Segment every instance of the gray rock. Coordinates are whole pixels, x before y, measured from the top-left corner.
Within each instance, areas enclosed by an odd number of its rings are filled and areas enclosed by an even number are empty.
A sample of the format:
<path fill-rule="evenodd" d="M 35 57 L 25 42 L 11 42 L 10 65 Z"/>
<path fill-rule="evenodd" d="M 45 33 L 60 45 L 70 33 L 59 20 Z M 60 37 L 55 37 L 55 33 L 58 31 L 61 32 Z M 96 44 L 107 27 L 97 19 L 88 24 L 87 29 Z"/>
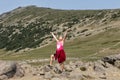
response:
<path fill-rule="evenodd" d="M 16 63 L 12 62 L 0 62 L 1 66 L 0 64 L 0 75 L 6 75 L 10 78 L 11 77 L 13 77 L 16 72 Z"/>
<path fill-rule="evenodd" d="M 93 69 L 97 72 L 104 72 L 105 71 L 102 67 L 98 66 L 95 65 Z"/>
<path fill-rule="evenodd" d="M 62 72 L 58 67 L 54 67 L 53 70 L 56 74 L 61 74 Z"/>
<path fill-rule="evenodd" d="M 38 73 L 41 75 L 45 75 L 45 72 L 41 71 Z"/>
<path fill-rule="evenodd" d="M 44 71 L 44 72 L 48 72 L 52 70 L 53 68 L 53 66 L 47 65 L 44 66 L 40 69 Z"/>
<path fill-rule="evenodd" d="M 24 70 L 20 67 L 21 66 L 16 63 L 17 62 L 12 62 L 8 61 L 10 62 L 4 61 L 0 61 L 0 65 L 1 63 L 0 68 L 0 75 L 3 79 L 5 77 L 10 78 L 16 76 L 16 77 L 20 77 L 24 76 Z"/>
<path fill-rule="evenodd" d="M 105 67 L 98 62 L 95 62 L 93 68 L 94 71 L 100 74 L 104 74 L 105 72 Z"/>
<path fill-rule="evenodd" d="M 90 74 L 88 75 L 81 75 L 85 78 L 83 79 L 89 79 L 87 80 L 94 79 L 94 77 L 90 76 L 92 74 Z"/>
<path fill-rule="evenodd" d="M 103 58 L 102 60 L 105 64 L 108 63 L 112 65 L 118 67 L 116 68 L 120 68 L 120 54 L 116 54 L 118 55 L 114 55 L 108 56 Z M 109 64 L 109 66 L 110 66 L 110 65 Z"/>
<path fill-rule="evenodd" d="M 60 77 L 64 77 L 65 78 L 69 77 L 70 73 L 71 72 L 67 72 L 63 71 L 60 75 Z"/>
<path fill-rule="evenodd" d="M 107 79 L 107 77 L 105 76 L 101 76 L 98 78 L 103 79 Z"/>
<path fill-rule="evenodd" d="M 81 61 L 77 62 L 74 62 L 70 61 L 68 67 L 73 69 L 78 67 L 80 64 L 79 62 Z"/>
<path fill-rule="evenodd" d="M 120 69 L 120 60 L 118 60 L 115 62 L 115 66 Z"/>
<path fill-rule="evenodd" d="M 49 79 L 53 78 L 54 75 L 50 72 L 46 72 L 44 77 L 46 78 L 44 79 Z"/>
<path fill-rule="evenodd" d="M 73 70 L 71 66 L 70 65 L 66 65 L 65 67 L 65 71 L 70 72 Z"/>
<path fill-rule="evenodd" d="M 5 75 L 1 75 L 3 76 L 0 76 L 0 80 L 7 80 L 9 78 Z"/>
<path fill-rule="evenodd" d="M 104 57 L 102 60 L 105 64 L 106 62 L 110 64 L 114 65 L 114 64 L 116 60 L 114 58 L 110 57 Z"/>
<path fill-rule="evenodd" d="M 16 71 L 15 76 L 18 77 L 23 77 L 25 73 L 25 72 L 22 67 L 18 64 L 16 64 Z"/>
<path fill-rule="evenodd" d="M 69 80 L 82 80 L 83 79 L 84 80 L 84 78 L 82 74 L 80 72 L 76 71 L 72 71 L 70 74 L 69 78 L 71 79 Z"/>

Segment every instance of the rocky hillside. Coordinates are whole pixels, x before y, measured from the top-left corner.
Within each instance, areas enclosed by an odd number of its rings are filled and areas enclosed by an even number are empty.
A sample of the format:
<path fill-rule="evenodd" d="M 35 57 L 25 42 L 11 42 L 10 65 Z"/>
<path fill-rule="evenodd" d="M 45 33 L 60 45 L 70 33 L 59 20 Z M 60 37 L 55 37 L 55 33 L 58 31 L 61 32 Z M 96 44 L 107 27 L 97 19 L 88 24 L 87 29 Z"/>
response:
<path fill-rule="evenodd" d="M 120 19 L 120 11 L 119 9 L 111 10 L 61 10 L 46 8 L 39 7 L 33 6 L 29 6 L 27 7 L 20 7 L 13 10 L 9 12 L 1 14 L 0 17 L 0 49 L 13 50 L 16 52 L 23 49 L 28 49 L 40 47 L 44 45 L 48 44 L 52 41 L 52 37 L 50 34 L 51 31 L 60 34 L 61 32 L 65 32 L 68 29 L 72 29 L 67 37 L 68 41 L 69 39 L 73 39 L 79 36 L 91 36 L 91 34 L 101 33 L 103 30 L 104 29 L 113 28 L 110 26 L 104 27 L 100 27 L 115 21 L 119 21 Z"/>

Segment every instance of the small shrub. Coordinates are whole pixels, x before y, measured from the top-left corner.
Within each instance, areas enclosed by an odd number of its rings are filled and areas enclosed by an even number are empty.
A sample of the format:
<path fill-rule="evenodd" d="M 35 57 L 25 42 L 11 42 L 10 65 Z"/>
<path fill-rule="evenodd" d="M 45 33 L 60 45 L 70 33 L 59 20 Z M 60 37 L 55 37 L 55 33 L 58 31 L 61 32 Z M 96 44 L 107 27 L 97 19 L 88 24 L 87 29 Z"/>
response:
<path fill-rule="evenodd" d="M 80 67 L 81 72 L 82 71 L 86 71 L 87 70 L 86 67 Z"/>

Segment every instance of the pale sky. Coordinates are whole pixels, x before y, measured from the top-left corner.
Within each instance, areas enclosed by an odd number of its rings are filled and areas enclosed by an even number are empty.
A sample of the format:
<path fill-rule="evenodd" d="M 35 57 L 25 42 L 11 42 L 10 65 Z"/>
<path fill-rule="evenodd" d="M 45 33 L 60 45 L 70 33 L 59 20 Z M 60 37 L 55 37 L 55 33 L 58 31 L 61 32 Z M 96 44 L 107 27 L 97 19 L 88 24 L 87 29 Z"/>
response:
<path fill-rule="evenodd" d="M 0 3 L 0 14 L 2 14 L 2 13 L 10 11 L 18 7 L 28 6 L 31 5 L 35 5 L 39 7 L 47 7 L 55 9 L 69 9 L 67 10 L 71 9 L 75 9 L 79 10 L 84 9 L 113 9 L 120 8 L 120 0 L 1 0 Z"/>

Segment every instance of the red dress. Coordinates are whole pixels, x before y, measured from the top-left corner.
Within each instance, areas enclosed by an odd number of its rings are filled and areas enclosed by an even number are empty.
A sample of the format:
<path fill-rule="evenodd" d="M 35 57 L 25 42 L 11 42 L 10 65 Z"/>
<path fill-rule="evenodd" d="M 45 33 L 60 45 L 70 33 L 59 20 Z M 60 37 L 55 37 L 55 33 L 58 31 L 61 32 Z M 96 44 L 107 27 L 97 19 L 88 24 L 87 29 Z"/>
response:
<path fill-rule="evenodd" d="M 58 41 L 57 43 L 57 47 L 56 52 L 54 55 L 55 56 L 55 60 L 58 60 L 59 63 L 61 63 L 65 61 L 66 60 L 66 56 L 63 46 L 63 42 L 62 41 Z"/>

